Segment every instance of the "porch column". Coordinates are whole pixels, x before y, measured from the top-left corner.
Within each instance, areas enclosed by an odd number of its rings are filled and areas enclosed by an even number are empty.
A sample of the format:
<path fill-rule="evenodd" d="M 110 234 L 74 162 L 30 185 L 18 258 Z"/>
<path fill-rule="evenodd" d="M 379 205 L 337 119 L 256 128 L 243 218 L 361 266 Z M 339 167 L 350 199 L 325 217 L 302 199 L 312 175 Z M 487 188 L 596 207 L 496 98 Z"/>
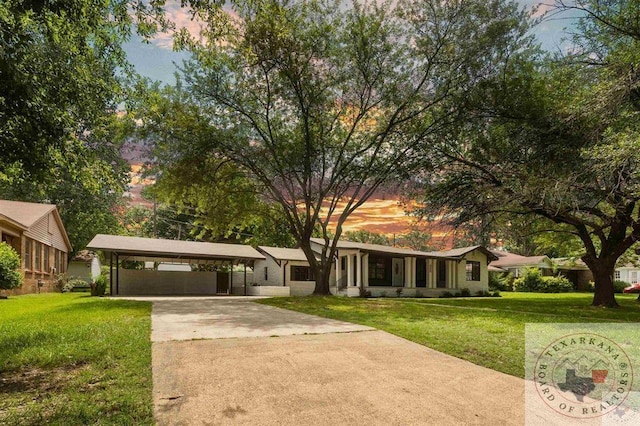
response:
<path fill-rule="evenodd" d="M 362 258 L 363 268 L 363 285 L 366 287 L 370 286 L 369 285 L 369 266 L 368 268 L 369 260 L 369 253 L 365 253 Z"/>
<path fill-rule="evenodd" d="M 359 249 L 356 254 L 356 285 L 357 287 L 361 287 L 362 281 L 362 260 Z"/>
<path fill-rule="evenodd" d="M 412 273 L 411 275 L 412 267 L 412 262 L 413 258 L 409 257 L 405 257 L 404 260 L 404 287 L 407 288 L 411 288 L 412 286 Z"/>
<path fill-rule="evenodd" d="M 109 272 L 110 282 L 110 295 L 112 296 L 114 295 L 113 276 L 113 252 L 110 252 L 110 264 L 109 268 L 110 274 Z"/>
<path fill-rule="evenodd" d="M 340 257 L 338 253 L 336 253 L 335 266 L 335 278 L 336 294 L 338 293 L 340 282 L 339 282 L 341 278 L 340 261 Z"/>
<path fill-rule="evenodd" d="M 348 253 L 346 257 L 347 259 L 347 286 L 353 286 L 353 258 L 352 254 Z"/>

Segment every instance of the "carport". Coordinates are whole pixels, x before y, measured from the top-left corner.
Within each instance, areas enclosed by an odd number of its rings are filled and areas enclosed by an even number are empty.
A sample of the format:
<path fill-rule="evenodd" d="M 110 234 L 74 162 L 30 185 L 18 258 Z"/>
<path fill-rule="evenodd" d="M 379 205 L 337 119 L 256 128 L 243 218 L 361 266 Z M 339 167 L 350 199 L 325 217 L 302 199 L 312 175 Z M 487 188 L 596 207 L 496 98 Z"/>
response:
<path fill-rule="evenodd" d="M 108 260 L 110 271 L 110 295 L 203 295 L 226 294 L 245 294 L 247 282 L 247 267 L 253 268 L 254 261 L 266 259 L 263 255 L 248 245 L 183 241 L 98 234 L 92 240 L 87 247 L 94 250 L 101 250 Z M 156 265 L 161 262 L 204 265 L 206 270 L 188 272 L 151 270 L 145 269 L 127 269 L 122 267 L 124 262 L 152 262 Z M 234 266 L 243 265 L 242 271 L 234 271 Z"/>

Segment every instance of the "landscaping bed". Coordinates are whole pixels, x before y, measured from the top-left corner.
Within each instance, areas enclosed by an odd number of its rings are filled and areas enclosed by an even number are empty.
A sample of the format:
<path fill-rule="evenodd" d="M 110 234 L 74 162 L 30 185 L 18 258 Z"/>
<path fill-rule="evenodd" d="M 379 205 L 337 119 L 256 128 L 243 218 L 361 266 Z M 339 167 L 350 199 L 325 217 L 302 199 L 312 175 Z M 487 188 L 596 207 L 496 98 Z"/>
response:
<path fill-rule="evenodd" d="M 12 297 L 0 302 L 0 424 L 153 424 L 150 325 L 151 303 L 93 298 L 80 293 L 48 294 Z"/>

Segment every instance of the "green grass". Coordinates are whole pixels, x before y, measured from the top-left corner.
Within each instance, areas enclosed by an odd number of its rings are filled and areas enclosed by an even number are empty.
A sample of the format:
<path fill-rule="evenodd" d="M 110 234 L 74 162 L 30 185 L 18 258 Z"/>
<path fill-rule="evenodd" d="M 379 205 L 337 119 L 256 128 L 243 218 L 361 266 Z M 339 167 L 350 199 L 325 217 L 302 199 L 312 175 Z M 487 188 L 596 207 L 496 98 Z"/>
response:
<path fill-rule="evenodd" d="M 151 303 L 92 298 L 80 293 L 68 294 L 47 294 L 20 296 L 0 301 L 0 424 L 153 424 L 150 325 Z"/>
<path fill-rule="evenodd" d="M 589 307 L 592 295 L 583 293 L 559 294 L 503 293 L 503 298 L 410 299 L 367 299 L 336 297 L 308 297 L 263 299 L 260 303 L 374 327 L 465 360 L 518 377 L 525 377 L 523 364 L 525 343 L 524 335 L 526 323 L 609 322 L 640 322 L 640 304 L 636 302 L 637 295 L 626 295 L 616 297 L 621 305 L 618 310 Z"/>

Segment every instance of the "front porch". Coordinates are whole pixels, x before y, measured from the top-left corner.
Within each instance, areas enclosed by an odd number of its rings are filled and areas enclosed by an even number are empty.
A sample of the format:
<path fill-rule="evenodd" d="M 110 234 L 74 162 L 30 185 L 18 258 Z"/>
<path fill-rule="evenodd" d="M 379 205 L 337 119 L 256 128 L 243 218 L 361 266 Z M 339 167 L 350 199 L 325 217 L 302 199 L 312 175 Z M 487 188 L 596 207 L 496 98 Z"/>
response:
<path fill-rule="evenodd" d="M 393 254 L 352 249 L 348 250 L 343 249 L 338 252 L 335 262 L 335 282 L 331 289 L 333 294 L 354 297 L 360 296 L 362 292 L 367 292 L 376 297 L 396 297 L 400 296 L 413 297 L 417 295 L 427 297 L 436 297 L 446 291 L 456 292 L 460 288 L 460 259 L 431 258 L 424 256 L 400 256 Z"/>

